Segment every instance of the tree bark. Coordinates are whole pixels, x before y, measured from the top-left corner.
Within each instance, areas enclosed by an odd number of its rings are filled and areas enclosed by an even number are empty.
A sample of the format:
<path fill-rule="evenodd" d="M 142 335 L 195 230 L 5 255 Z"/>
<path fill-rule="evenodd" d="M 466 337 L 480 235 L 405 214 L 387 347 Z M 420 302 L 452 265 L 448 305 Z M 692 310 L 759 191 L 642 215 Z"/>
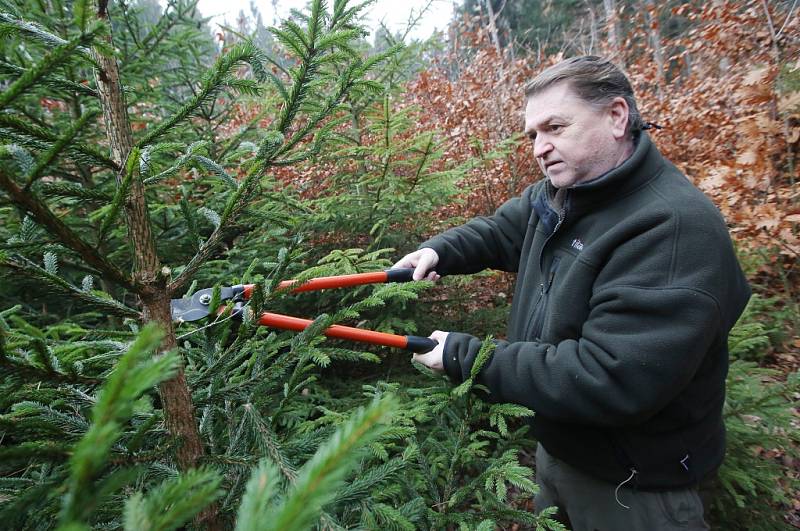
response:
<path fill-rule="evenodd" d="M 167 278 L 162 272 L 151 227 L 143 184 L 139 178 L 133 178 L 124 207 L 129 239 L 133 252 L 134 269 L 133 276 L 143 309 L 143 322 L 157 322 L 167 332 L 160 346 L 162 352 L 177 349 L 177 343 L 171 318 L 170 297 L 167 287 Z M 117 185 L 121 184 L 126 168 L 126 161 L 134 146 L 131 126 L 120 78 L 118 63 L 115 57 L 107 57 L 93 49 L 93 56 L 97 63 L 96 80 L 113 160 L 121 167 L 117 177 Z M 176 375 L 159 386 L 167 431 L 177 440 L 176 459 L 179 469 L 186 470 L 197 467 L 204 454 L 204 449 L 197 425 L 190 391 L 184 373 L 181 368 Z M 197 523 L 212 529 L 220 528 L 217 505 L 213 504 L 205 509 L 197 518 Z M 108 0 L 98 0 L 97 18 L 108 21 Z"/>
<path fill-rule="evenodd" d="M 162 351 L 176 349 L 177 345 L 170 312 L 170 301 L 152 233 L 143 185 L 140 179 L 134 178 L 124 205 L 129 241 L 133 248 L 134 270 L 133 275 L 138 284 L 136 291 L 141 300 L 144 322 L 156 322 L 167 332 L 160 347 Z M 116 58 L 105 56 L 95 50 L 93 55 L 99 67 L 95 74 L 104 116 L 107 136 L 109 141 L 113 160 L 122 168 L 116 177 L 119 185 L 123 178 L 127 159 L 134 145 L 131 126 L 123 93 Z M 164 409 L 166 426 L 170 434 L 178 439 L 177 460 L 180 470 L 196 467 L 204 451 L 197 427 L 191 396 L 183 371 L 181 369 L 175 377 L 161 384 L 159 388 Z M 97 17 L 108 20 L 107 0 L 99 0 Z"/>
<path fill-rule="evenodd" d="M 589 55 L 593 55 L 595 46 L 598 41 L 598 37 L 597 18 L 594 8 L 588 0 L 585 0 L 586 5 L 590 16 L 590 42 L 588 48 L 585 52 Z"/>
<path fill-rule="evenodd" d="M 619 36 L 620 34 L 617 15 L 616 0 L 603 0 L 603 4 L 606 17 L 606 29 L 608 38 L 609 46 L 611 50 L 612 59 L 619 59 L 619 53 L 620 49 L 619 42 Z"/>
<path fill-rule="evenodd" d="M 657 70 L 656 74 L 657 90 L 657 95 L 660 102 L 664 101 L 666 86 L 665 71 L 665 64 L 660 33 L 657 6 L 653 0 L 644 0 L 644 8 L 646 15 L 647 30 L 651 46 L 653 50 L 653 56 Z"/>
<path fill-rule="evenodd" d="M 502 49 L 498 31 L 496 21 L 505 6 L 505 1 L 497 13 L 495 13 L 492 4 L 492 0 L 485 0 L 485 5 L 487 9 L 488 17 L 488 28 L 490 33 L 490 37 L 498 56 L 502 56 Z"/>

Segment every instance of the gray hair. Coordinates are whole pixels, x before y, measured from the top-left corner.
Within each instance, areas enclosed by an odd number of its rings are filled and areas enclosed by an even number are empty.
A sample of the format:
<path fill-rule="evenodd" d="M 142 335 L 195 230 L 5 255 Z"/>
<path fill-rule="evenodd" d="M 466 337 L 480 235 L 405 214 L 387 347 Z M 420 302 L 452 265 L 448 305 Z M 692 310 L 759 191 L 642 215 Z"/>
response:
<path fill-rule="evenodd" d="M 591 105 L 599 107 L 604 107 L 617 97 L 622 97 L 628 105 L 629 111 L 627 126 L 627 131 L 632 134 L 645 128 L 645 124 L 638 109 L 631 84 L 623 72 L 608 60 L 595 56 L 579 56 L 565 60 L 546 69 L 525 85 L 525 93 L 526 99 L 560 82 L 567 82 L 569 86 L 579 98 Z"/>

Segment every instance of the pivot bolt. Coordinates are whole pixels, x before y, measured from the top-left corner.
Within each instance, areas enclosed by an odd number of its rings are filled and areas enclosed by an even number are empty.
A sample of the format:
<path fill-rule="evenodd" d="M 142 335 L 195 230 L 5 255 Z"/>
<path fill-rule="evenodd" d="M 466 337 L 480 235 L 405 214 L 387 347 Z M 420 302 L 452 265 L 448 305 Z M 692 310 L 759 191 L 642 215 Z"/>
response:
<path fill-rule="evenodd" d="M 198 300 L 200 304 L 208 306 L 211 301 L 211 295 L 206 293 L 206 294 L 201 295 Z"/>

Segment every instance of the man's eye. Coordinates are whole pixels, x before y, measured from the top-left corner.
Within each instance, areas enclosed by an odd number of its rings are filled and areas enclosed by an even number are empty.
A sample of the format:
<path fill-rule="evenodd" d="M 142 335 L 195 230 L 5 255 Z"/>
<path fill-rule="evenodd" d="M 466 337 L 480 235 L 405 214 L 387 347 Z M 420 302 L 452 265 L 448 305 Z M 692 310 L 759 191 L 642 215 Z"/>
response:
<path fill-rule="evenodd" d="M 552 124 L 549 126 L 549 130 L 552 132 L 559 132 L 564 129 L 564 125 L 560 124 Z"/>

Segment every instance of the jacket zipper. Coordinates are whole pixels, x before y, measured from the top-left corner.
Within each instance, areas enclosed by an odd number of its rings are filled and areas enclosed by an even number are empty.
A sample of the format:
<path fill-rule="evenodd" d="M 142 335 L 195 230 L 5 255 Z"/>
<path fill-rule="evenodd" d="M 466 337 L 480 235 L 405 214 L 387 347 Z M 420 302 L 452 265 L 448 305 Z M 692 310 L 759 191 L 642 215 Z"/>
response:
<path fill-rule="evenodd" d="M 535 339 L 539 340 L 543 330 L 544 320 L 546 313 L 549 296 L 549 292 L 553 284 L 554 280 L 561 257 L 555 256 L 549 269 L 546 281 L 540 284 L 541 294 L 534 311 L 534 315 L 532 322 L 531 330 Z"/>
<path fill-rule="evenodd" d="M 565 208 L 561 208 L 558 213 L 558 220 L 551 234 L 546 238 L 539 255 L 539 267 L 545 281 L 540 284 L 541 295 L 534 308 L 533 317 L 530 322 L 531 324 L 526 331 L 525 337 L 531 337 L 531 331 L 535 340 L 539 340 L 542 332 L 544 317 L 546 313 L 547 300 L 548 298 L 547 294 L 551 288 L 560 257 L 554 257 L 550 269 L 546 275 L 542 270 L 542 261 L 546 246 L 559 229 L 563 222 L 565 217 Z M 566 203 L 566 196 L 563 201 Z"/>

